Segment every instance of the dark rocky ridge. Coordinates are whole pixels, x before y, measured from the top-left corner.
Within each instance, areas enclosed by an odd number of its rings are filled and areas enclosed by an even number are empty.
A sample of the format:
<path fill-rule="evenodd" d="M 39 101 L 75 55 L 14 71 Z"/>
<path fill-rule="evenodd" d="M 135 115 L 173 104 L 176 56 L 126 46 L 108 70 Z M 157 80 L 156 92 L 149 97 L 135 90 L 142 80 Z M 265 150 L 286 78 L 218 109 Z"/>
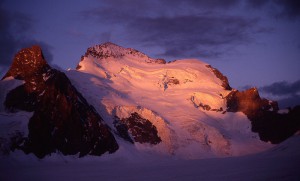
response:
<path fill-rule="evenodd" d="M 134 112 L 127 118 L 120 119 L 116 116 L 114 124 L 121 137 L 128 141 L 132 143 L 136 142 L 143 143 L 157 144 L 161 142 L 162 141 L 158 134 L 158 132 L 155 126 L 148 120 L 141 117 L 138 113 Z M 132 136 L 133 140 L 131 138 Z"/>
<path fill-rule="evenodd" d="M 206 65 L 207 68 L 212 69 L 210 70 L 214 73 L 216 77 L 220 79 L 222 82 L 222 87 L 226 90 L 232 90 L 232 89 L 229 84 L 227 77 L 222 74 L 218 69 L 214 68 L 210 65 Z"/>
<path fill-rule="evenodd" d="M 227 101 L 227 111 L 232 112 L 243 112 L 250 119 L 252 126 L 252 131 L 258 133 L 261 140 L 265 141 L 269 141 L 273 143 L 280 143 L 294 134 L 300 129 L 300 106 L 294 108 L 289 111 L 289 113 L 283 114 L 278 114 L 278 104 L 274 101 L 270 101 L 266 99 L 262 99 L 259 95 L 257 88 L 252 88 L 244 91 L 240 91 L 234 90 L 225 98 Z"/>
<path fill-rule="evenodd" d="M 86 57 L 91 56 L 100 59 L 112 58 L 116 58 L 117 59 L 125 56 L 126 55 L 133 55 L 142 59 L 147 63 L 164 64 L 166 64 L 166 61 L 163 59 L 152 59 L 143 53 L 137 50 L 130 48 L 125 48 L 110 42 L 107 42 L 102 44 L 93 46 L 88 48 L 85 54 L 81 57 L 81 61 Z M 78 64 L 76 68 L 77 70 L 81 68 L 82 67 Z"/>
<path fill-rule="evenodd" d="M 7 77 L 12 76 L 16 79 L 24 80 L 24 84 L 10 91 L 6 96 L 5 105 L 8 111 L 13 112 L 20 110 L 34 112 L 32 117 L 30 118 L 28 127 L 29 131 L 29 135 L 13 147 L 22 150 L 27 153 L 34 153 L 37 157 L 42 158 L 46 155 L 54 152 L 59 151 L 66 155 L 79 153 L 81 157 L 87 154 L 96 155 L 100 155 L 106 152 L 113 153 L 118 149 L 118 145 L 108 126 L 104 122 L 100 116 L 95 110 L 74 87 L 64 73 L 50 67 L 44 59 L 41 49 L 37 46 L 21 50 L 16 56 L 9 70 L 3 79 Z"/>

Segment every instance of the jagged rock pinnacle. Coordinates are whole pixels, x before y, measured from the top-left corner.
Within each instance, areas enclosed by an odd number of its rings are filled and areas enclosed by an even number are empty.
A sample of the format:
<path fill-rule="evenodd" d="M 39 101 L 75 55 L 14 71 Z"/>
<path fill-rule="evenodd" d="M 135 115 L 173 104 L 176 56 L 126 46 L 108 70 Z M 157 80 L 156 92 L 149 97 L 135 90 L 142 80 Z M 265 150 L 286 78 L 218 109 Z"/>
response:
<path fill-rule="evenodd" d="M 102 118 L 95 110 L 77 90 L 68 78 L 64 73 L 50 67 L 45 60 L 39 46 L 23 49 L 17 53 L 9 70 L 4 77 L 14 76 L 14 78 L 23 80 L 23 84 L 9 91 L 6 96 L 4 104 L 7 111 L 11 112 L 15 112 L 19 110 L 33 112 L 33 116 L 29 118 L 28 129 L 28 136 L 20 139 L 25 141 L 15 145 L 15 149 L 20 149 L 27 153 L 34 153 L 37 157 L 42 158 L 48 154 L 59 151 L 66 155 L 79 153 L 79 157 L 87 154 L 96 155 L 100 155 L 106 152 L 112 153 L 118 149 L 118 145 L 113 135 Z"/>
<path fill-rule="evenodd" d="M 25 78 L 41 72 L 46 70 L 50 68 L 46 61 L 45 60 L 41 49 L 39 46 L 35 45 L 30 48 L 26 48 L 19 51 L 15 56 L 12 64 L 9 70 L 3 78 L 3 79 L 7 77 L 12 76 L 15 78 L 24 80 Z"/>

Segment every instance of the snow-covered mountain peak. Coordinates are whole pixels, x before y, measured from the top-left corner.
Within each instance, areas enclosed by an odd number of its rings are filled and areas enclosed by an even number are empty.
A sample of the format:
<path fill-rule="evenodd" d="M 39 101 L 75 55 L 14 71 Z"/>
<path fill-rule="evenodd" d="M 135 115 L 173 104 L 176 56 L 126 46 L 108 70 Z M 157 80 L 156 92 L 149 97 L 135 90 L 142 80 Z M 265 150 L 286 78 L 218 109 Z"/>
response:
<path fill-rule="evenodd" d="M 136 50 L 129 48 L 124 48 L 111 43 L 107 43 L 89 48 L 79 65 L 78 71 L 69 71 L 68 75 L 73 82 L 101 114 L 106 116 L 110 126 L 126 140 L 133 142 L 154 144 L 148 148 L 160 152 L 169 153 L 188 158 L 235 155 L 242 154 L 239 149 L 239 139 L 243 138 L 243 147 L 249 144 L 254 145 L 255 149 L 249 149 L 246 153 L 255 152 L 265 146 L 257 138 L 256 134 L 251 132 L 251 124 L 245 116 L 241 114 L 226 113 L 227 107 L 226 96 L 232 92 L 227 79 L 221 72 L 204 62 L 199 60 L 191 59 L 179 60 L 164 64 L 154 63 L 148 60 L 155 60 Z M 136 149 L 149 149 L 144 145 L 136 145 Z M 236 132 L 235 129 L 242 129 L 244 132 Z M 136 130 L 143 130 L 142 132 Z"/>
<path fill-rule="evenodd" d="M 82 58 L 76 70 L 68 70 L 66 74 L 50 67 L 43 58 L 39 48 L 35 47 L 22 50 L 16 57 L 12 66 L 7 75 L 24 81 L 22 85 L 12 90 L 4 89 L 0 92 L 7 94 L 0 97 L 6 109 L 13 111 L 18 109 L 34 113 L 29 121 L 29 127 L 26 147 L 21 147 L 24 151 L 33 152 L 40 158 L 57 150 L 65 154 L 74 154 L 78 153 L 82 156 L 87 154 L 100 155 L 106 152 L 113 153 L 119 149 L 118 154 L 136 152 L 146 153 L 151 152 L 189 158 L 217 157 L 243 155 L 264 150 L 273 146 L 260 140 L 278 143 L 284 140 L 300 129 L 299 119 L 300 107 L 291 110 L 286 114 L 277 113 L 278 107 L 276 103 L 260 97 L 257 89 L 251 89 L 241 92 L 230 87 L 227 78 L 219 71 L 206 63 L 199 60 L 191 59 L 180 60 L 167 63 L 160 59 L 154 59 L 134 49 L 121 47 L 110 42 L 90 47 Z M 0 81 L 0 88 L 5 87 L 11 83 Z"/>
<path fill-rule="evenodd" d="M 84 57 L 92 57 L 100 60 L 111 59 L 118 59 L 125 58 L 133 60 L 140 62 L 150 63 L 154 63 L 165 64 L 165 60 L 161 59 L 154 59 L 149 57 L 143 53 L 137 50 L 130 48 L 125 48 L 123 47 L 110 42 L 107 42 L 102 44 L 93 46 L 88 48 L 86 53 L 85 53 Z"/>
<path fill-rule="evenodd" d="M 93 57 L 103 59 L 111 57 L 112 58 L 119 58 L 123 57 L 126 51 L 126 49 L 122 47 L 117 45 L 110 42 L 106 42 L 106 43 L 98 45 L 93 46 L 87 49 L 85 56 L 89 56 L 89 55 Z"/>
<path fill-rule="evenodd" d="M 178 60 L 167 63 L 162 59 L 152 59 L 143 53 L 131 48 L 126 48 L 110 43 L 105 43 L 103 44 L 94 46 L 89 48 L 85 56 L 83 56 L 76 69 L 83 72 L 107 79 L 124 86 L 128 87 L 125 83 L 130 82 L 132 87 L 140 87 L 147 88 L 147 90 L 157 90 L 161 91 L 172 90 L 172 89 L 177 90 L 182 93 L 186 90 L 198 92 L 204 88 L 204 92 L 211 88 L 219 97 L 219 94 L 226 95 L 227 93 L 224 94 L 224 90 L 231 90 L 227 78 L 219 71 L 206 63 L 199 60 L 193 59 Z"/>

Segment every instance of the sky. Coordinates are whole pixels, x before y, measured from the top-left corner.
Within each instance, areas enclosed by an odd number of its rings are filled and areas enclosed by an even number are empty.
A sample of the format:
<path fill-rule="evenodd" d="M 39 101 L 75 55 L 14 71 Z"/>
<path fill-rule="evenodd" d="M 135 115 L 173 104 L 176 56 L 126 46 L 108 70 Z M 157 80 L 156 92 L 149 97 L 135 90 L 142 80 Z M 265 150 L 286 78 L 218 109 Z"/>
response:
<path fill-rule="evenodd" d="M 0 0 L 0 75 L 4 74 L 11 62 L 15 53 L 22 48 L 37 44 L 41 46 L 48 62 L 53 65 L 62 69 L 75 68 L 81 57 L 88 47 L 109 41 L 124 47 L 134 48 L 154 58 L 163 58 L 168 61 L 185 58 L 196 58 L 214 66 L 228 77 L 231 86 L 241 90 L 254 86 L 259 88 L 261 95 L 268 98 L 278 100 L 281 107 L 300 105 L 300 1 L 296 0 L 150 0 L 74 0 L 70 1 L 64 0 Z"/>

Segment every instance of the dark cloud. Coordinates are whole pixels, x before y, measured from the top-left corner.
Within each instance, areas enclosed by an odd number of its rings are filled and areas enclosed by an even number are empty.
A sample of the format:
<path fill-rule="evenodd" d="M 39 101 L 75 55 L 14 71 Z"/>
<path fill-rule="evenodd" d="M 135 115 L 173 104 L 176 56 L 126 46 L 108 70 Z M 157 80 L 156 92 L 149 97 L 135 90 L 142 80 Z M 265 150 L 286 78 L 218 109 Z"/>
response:
<path fill-rule="evenodd" d="M 108 8 L 115 7 L 116 11 L 124 10 L 128 10 L 130 9 L 135 11 L 133 12 L 142 11 L 146 11 L 147 14 L 154 11 L 159 10 L 159 11 L 164 10 L 170 8 L 174 9 L 175 6 L 179 11 L 182 7 L 186 7 L 188 6 L 189 8 L 194 7 L 198 9 L 200 8 L 205 9 L 220 9 L 218 8 L 224 9 L 238 5 L 240 2 L 240 0 L 221 0 L 223 1 L 217 0 L 184 0 L 162 0 L 164 1 L 158 0 L 146 0 L 142 1 L 138 0 L 132 0 L 128 1 L 122 0 L 99 0 L 100 4 Z M 132 12 L 127 12 L 130 13 Z"/>
<path fill-rule="evenodd" d="M 99 0 L 99 6 L 92 9 L 81 12 L 80 15 L 89 19 L 94 18 L 102 22 L 119 23 L 124 23 L 124 21 L 129 21 L 133 18 L 140 17 L 155 17 L 166 16 L 170 15 L 173 16 L 182 15 L 186 15 L 192 13 L 199 13 L 200 10 L 209 12 L 214 9 L 227 9 L 234 6 L 238 4 L 239 0 L 225 0 L 221 1 L 217 0 L 209 0 L 211 1 L 203 0 L 190 0 L 186 1 L 180 0 L 163 0 L 165 1 L 157 0 L 132 0 L 128 1 L 120 0 Z"/>
<path fill-rule="evenodd" d="M 266 86 L 260 88 L 261 91 L 272 94 L 273 95 L 279 96 L 286 95 L 294 95 L 298 93 L 300 93 L 300 80 L 296 81 L 292 83 L 289 83 L 285 81 L 277 82 L 274 83 L 270 85 Z"/>
<path fill-rule="evenodd" d="M 158 45 L 162 47 L 166 47 L 165 55 L 170 56 L 203 56 L 201 57 L 216 56 L 222 54 L 222 46 L 237 44 L 239 44 L 250 41 L 249 29 L 256 24 L 257 20 L 255 19 L 246 19 L 234 16 L 221 16 L 209 15 L 194 15 L 170 17 L 146 18 L 139 18 L 131 22 L 128 26 L 129 31 L 132 38 L 140 41 L 147 45 Z"/>
<path fill-rule="evenodd" d="M 149 16 L 152 14 L 160 14 L 164 12 L 160 10 L 160 6 L 156 6 L 158 2 L 154 1 L 148 1 L 132 0 L 125 2 L 127 1 L 121 0 L 100 0 L 99 2 L 99 6 L 89 10 L 87 10 L 80 12 L 80 16 L 88 20 L 93 19 L 91 20 L 96 20 L 107 25 L 109 25 L 119 23 L 125 23 L 137 17 Z"/>
<path fill-rule="evenodd" d="M 240 0 L 209 0 L 211 1 L 203 0 L 190 0 L 186 1 L 180 0 L 163 0 L 165 1 L 157 0 L 142 0 L 144 1 L 136 0 L 125 1 L 123 0 L 99 0 L 99 7 L 81 12 L 80 15 L 89 19 L 92 18 L 96 19 L 102 22 L 119 23 L 124 23 L 138 17 L 149 17 L 176 16 L 180 16 L 193 14 L 197 14 L 200 12 L 209 12 L 215 10 L 220 10 L 218 11 L 226 10 L 239 4 Z"/>
<path fill-rule="evenodd" d="M 280 7 L 280 10 L 279 15 L 285 16 L 293 19 L 298 18 L 300 17 L 300 1 L 298 0 L 274 0 L 272 1 Z"/>
<path fill-rule="evenodd" d="M 207 8 L 225 8 L 234 6 L 239 3 L 239 0 L 221 0 L 223 1 L 217 0 L 192 0 L 186 1 L 178 0 L 174 0 L 178 2 L 183 2 L 188 3 L 192 5 L 194 5 Z M 170 0 L 169 1 L 170 3 L 175 2 L 171 0 Z"/>
<path fill-rule="evenodd" d="M 253 8 L 260 8 L 266 5 L 269 1 L 270 0 L 247 0 L 246 3 L 247 5 Z"/>
<path fill-rule="evenodd" d="M 266 8 L 270 11 L 273 16 L 274 14 L 276 18 L 283 18 L 281 17 L 292 19 L 296 19 L 300 18 L 300 1 L 298 0 L 247 0 L 247 3 L 248 7 L 256 8 L 263 9 L 261 8 Z"/>
<path fill-rule="evenodd" d="M 30 37 L 30 33 L 32 33 L 32 29 L 34 21 L 30 17 L 25 14 L 15 12 L 13 13 L 6 10 L 1 6 L 2 3 L 0 2 L 0 35 L 1 33 L 0 40 L 0 58 L 1 66 L 8 66 L 11 64 L 13 57 L 15 53 L 22 48 L 31 46 L 37 44 L 41 46 L 48 62 L 52 61 L 51 47 L 47 44 L 43 42 L 35 40 Z"/>
<path fill-rule="evenodd" d="M 300 105 L 300 96 L 298 95 L 294 95 L 286 98 L 282 98 L 284 99 L 278 100 L 278 101 L 280 108 L 283 108 L 294 107 L 298 105 Z"/>
<path fill-rule="evenodd" d="M 280 99 L 276 101 L 278 101 L 281 108 L 292 107 L 298 105 L 300 105 L 300 80 L 299 80 L 292 83 L 289 83 L 285 81 L 277 82 L 274 83 L 270 85 L 265 86 L 260 88 L 260 91 L 264 94 L 270 95 L 274 97 L 278 97 Z"/>
<path fill-rule="evenodd" d="M 121 27 L 119 31 L 123 31 L 122 34 L 128 43 L 138 43 L 143 46 L 148 47 L 158 47 L 164 51 L 160 55 L 179 58 L 182 57 L 195 57 L 199 58 L 208 57 L 216 57 L 231 50 L 237 45 L 248 43 L 252 41 L 253 34 L 270 32 L 270 28 L 262 27 L 257 26 L 259 18 L 249 18 L 225 14 L 226 9 L 239 5 L 239 1 L 235 0 L 218 1 L 216 0 L 210 1 L 198 0 L 182 1 L 178 0 L 154 1 L 143 1 L 133 0 L 127 3 L 121 0 L 116 0 L 112 1 L 105 1 L 99 7 L 92 10 L 85 11 L 80 14 L 86 19 L 96 21 L 107 27 L 115 25 Z"/>

